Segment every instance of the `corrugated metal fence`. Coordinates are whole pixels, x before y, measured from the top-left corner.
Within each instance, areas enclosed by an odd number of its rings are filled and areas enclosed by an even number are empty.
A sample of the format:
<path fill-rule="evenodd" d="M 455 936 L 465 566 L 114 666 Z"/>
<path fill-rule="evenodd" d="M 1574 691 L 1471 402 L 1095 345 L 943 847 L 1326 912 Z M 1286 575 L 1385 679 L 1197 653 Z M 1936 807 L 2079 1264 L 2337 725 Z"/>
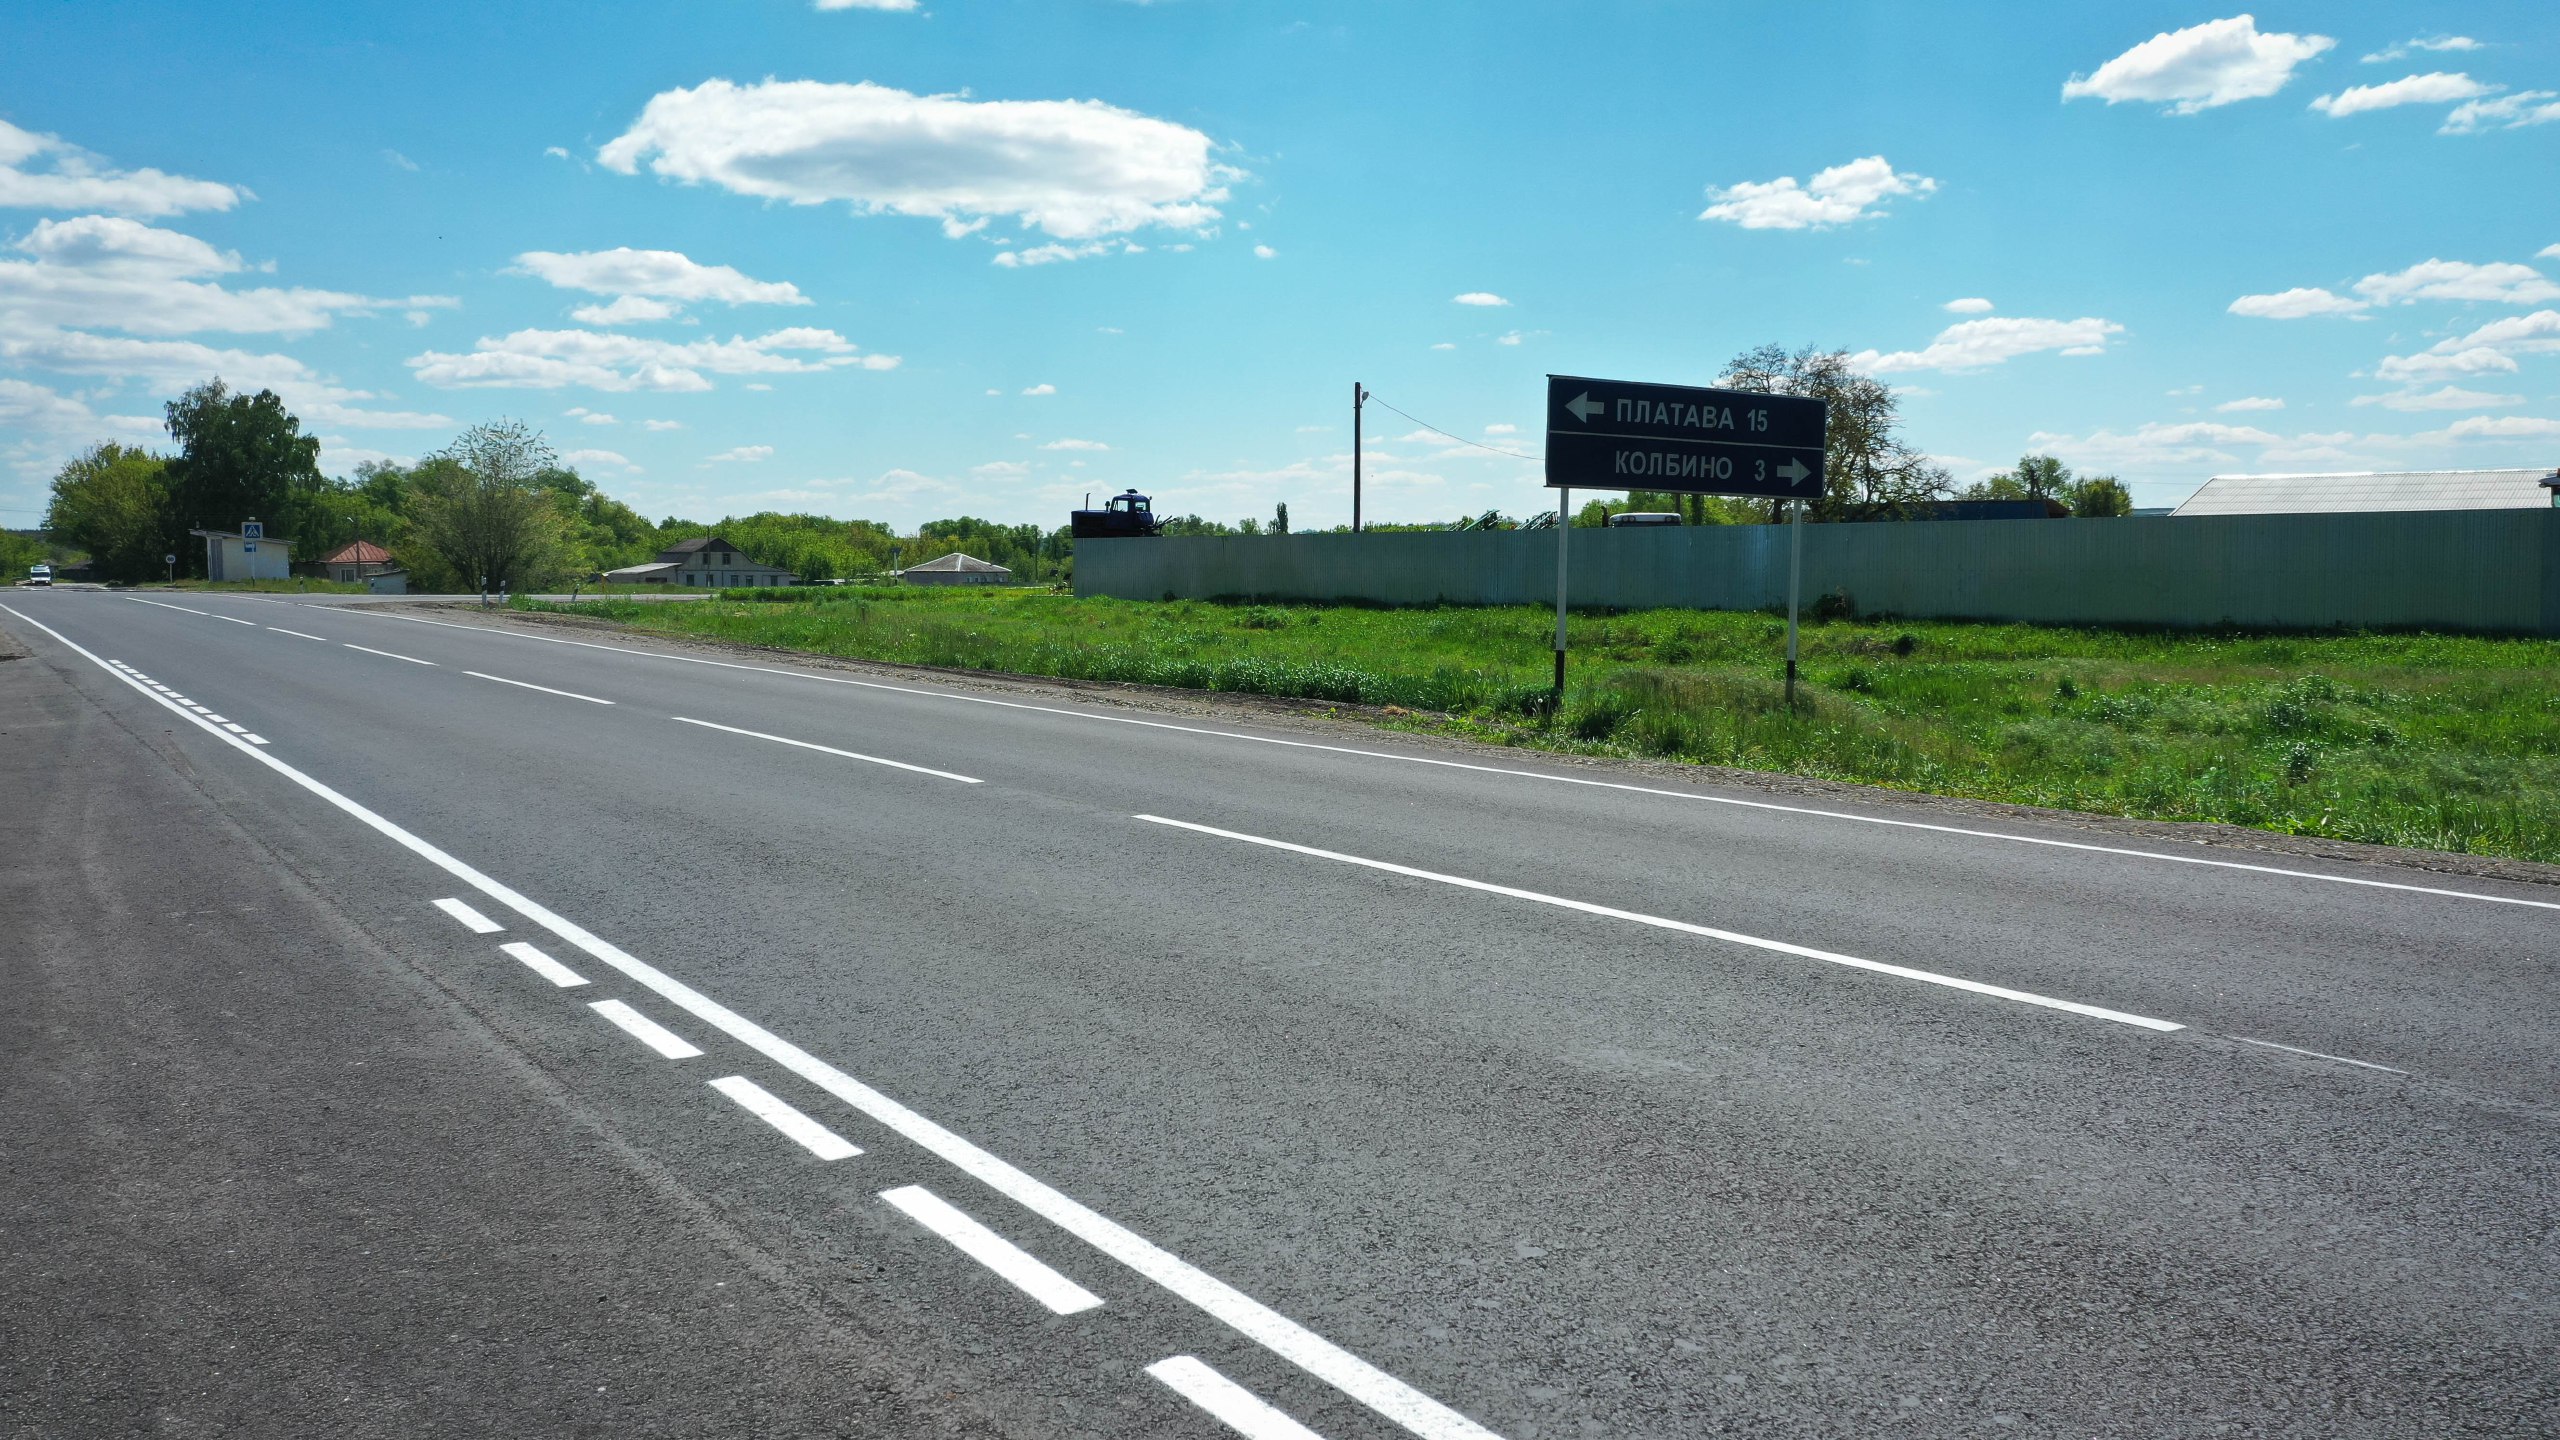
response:
<path fill-rule="evenodd" d="M 2560 635 L 2560 510 L 1890 523 L 1807 525 L 1804 538 L 1804 599 L 1844 592 L 1860 614 L 2188 627 L 2393 628 Z M 1475 604 L 1553 603 L 1556 538 L 1552 531 L 1087 540 L 1076 546 L 1076 593 L 1137 599 L 1240 597 L 1276 600 Z M 1785 604 L 1788 531 L 1780 525 L 1571 531 L 1571 604 L 1590 607 L 1746 609 Z"/>

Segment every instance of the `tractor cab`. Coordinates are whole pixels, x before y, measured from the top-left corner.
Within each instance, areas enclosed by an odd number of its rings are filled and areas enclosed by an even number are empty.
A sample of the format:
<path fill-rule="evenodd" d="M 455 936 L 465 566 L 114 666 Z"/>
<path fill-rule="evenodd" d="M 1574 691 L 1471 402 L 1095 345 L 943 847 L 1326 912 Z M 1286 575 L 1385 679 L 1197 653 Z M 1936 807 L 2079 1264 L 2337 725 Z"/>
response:
<path fill-rule="evenodd" d="M 1154 536 L 1160 533 L 1160 524 L 1153 515 L 1150 498 L 1132 489 L 1108 498 L 1101 509 L 1086 508 L 1071 512 L 1071 533 L 1076 538 L 1110 538 Z"/>

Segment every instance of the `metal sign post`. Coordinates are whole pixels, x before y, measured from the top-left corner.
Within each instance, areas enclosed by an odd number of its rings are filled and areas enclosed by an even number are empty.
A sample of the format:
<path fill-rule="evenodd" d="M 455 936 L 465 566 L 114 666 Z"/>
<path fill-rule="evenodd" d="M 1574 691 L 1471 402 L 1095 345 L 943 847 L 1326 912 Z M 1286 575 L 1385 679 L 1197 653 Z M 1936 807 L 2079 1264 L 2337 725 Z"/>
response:
<path fill-rule="evenodd" d="M 1791 533 L 1790 581 L 1789 585 L 1785 680 L 1785 702 L 1791 710 L 1794 706 L 1798 668 L 1798 618 L 1802 548 L 1804 501 L 1792 502 L 1789 526 Z"/>
<path fill-rule="evenodd" d="M 1569 497 L 1572 487 L 1751 496 L 1793 500 L 1786 677 L 1788 703 L 1793 704 L 1797 666 L 1797 625 L 1804 503 L 1823 495 L 1827 407 L 1823 400 L 1799 396 L 1549 375 L 1546 484 L 1559 491 L 1555 702 L 1562 704 L 1566 648 L 1566 532 L 1570 525 Z"/>
<path fill-rule="evenodd" d="M 1567 564 L 1570 521 L 1570 488 L 1559 488 L 1556 530 L 1558 534 L 1557 567 L 1556 623 L 1554 643 L 1554 674 L 1552 708 L 1561 712 L 1566 673 L 1567 637 Z"/>

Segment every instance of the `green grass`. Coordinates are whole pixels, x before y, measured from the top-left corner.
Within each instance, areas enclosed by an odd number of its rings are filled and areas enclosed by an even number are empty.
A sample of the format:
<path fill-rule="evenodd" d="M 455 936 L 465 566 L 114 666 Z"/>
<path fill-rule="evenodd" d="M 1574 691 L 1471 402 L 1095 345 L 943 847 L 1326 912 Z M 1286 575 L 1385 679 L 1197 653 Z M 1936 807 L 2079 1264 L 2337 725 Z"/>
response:
<path fill-rule="evenodd" d="M 621 601 L 555 607 L 653 629 L 847 657 L 1401 707 L 1420 712 L 1392 723 L 1556 750 L 1694 761 L 1952 795 L 2157 819 L 2219 821 L 2291 833 L 2560 862 L 2560 642 L 2418 634 L 2163 633 L 1977 623 L 1826 621 L 1802 630 L 1802 699 L 1792 712 L 1782 701 L 1784 619 L 1757 613 L 1662 611 L 1572 617 L 1573 679 L 1560 714 L 1545 713 L 1553 613 L 1534 607 L 1396 609 L 1080 599 L 1048 592 L 947 592 L 849 587 L 668 606 Z"/>
<path fill-rule="evenodd" d="M 327 593 L 360 594 L 370 593 L 367 585 L 303 577 L 218 582 L 195 579 L 174 582 L 152 581 L 143 582 L 147 587 L 214 592 L 286 593 Z"/>

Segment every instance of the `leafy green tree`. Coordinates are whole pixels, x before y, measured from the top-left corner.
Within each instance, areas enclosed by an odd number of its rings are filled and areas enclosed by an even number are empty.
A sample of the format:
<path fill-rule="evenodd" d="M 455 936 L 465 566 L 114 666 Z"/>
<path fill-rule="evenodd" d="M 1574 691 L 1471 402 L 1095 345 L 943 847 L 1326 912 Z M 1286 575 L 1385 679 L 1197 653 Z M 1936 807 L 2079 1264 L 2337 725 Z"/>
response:
<path fill-rule="evenodd" d="M 556 468 L 556 455 L 544 437 L 518 421 L 509 420 L 475 425 L 409 475 L 410 518 L 416 540 L 464 585 L 522 590 L 554 578 L 563 568 L 562 518 L 551 502 L 560 489 L 556 481 L 546 484 L 543 472 Z"/>
<path fill-rule="evenodd" d="M 163 538 L 181 556 L 182 567 L 202 568 L 201 546 L 180 543 L 191 528 L 231 529 L 252 516 L 264 520 L 279 536 L 292 537 L 303 515 L 327 485 L 317 466 L 319 441 L 301 433 L 299 423 L 271 390 L 249 395 L 234 394 L 218 377 L 188 390 L 165 407 L 167 427 L 180 448 L 167 469 L 171 499 Z"/>
<path fill-rule="evenodd" d="M 1810 519 L 1849 520 L 1902 518 L 1950 492 L 1949 474 L 1899 436 L 1898 398 L 1890 386 L 1853 368 L 1846 350 L 1825 351 L 1809 346 L 1789 353 L 1783 346 L 1766 345 L 1734 357 L 1718 383 L 1728 388 L 1818 398 L 1828 403 L 1823 496 L 1813 505 Z M 1784 501 L 1764 502 L 1770 519 L 1782 518 Z"/>
<path fill-rule="evenodd" d="M 2129 516 L 2133 509 L 2132 498 L 2128 488 L 2114 476 L 2094 476 L 2075 481 L 2069 489 L 2067 497 L 2074 516 L 2080 518 L 2113 518 Z"/>
<path fill-rule="evenodd" d="M 1271 534 L 1284 536 L 1290 533 L 1288 508 L 1285 501 L 1277 504 L 1269 529 Z"/>
<path fill-rule="evenodd" d="M 32 566 L 50 561 L 51 548 L 40 535 L 10 530 L 0 530 L 0 584 L 23 578 Z"/>
<path fill-rule="evenodd" d="M 106 442 L 67 462 L 54 477 L 45 525 L 56 540 L 87 551 L 101 576 L 111 579 L 146 580 L 165 575 L 161 555 L 174 550 L 185 564 L 190 547 L 169 540 L 170 462 L 141 450 Z"/>

